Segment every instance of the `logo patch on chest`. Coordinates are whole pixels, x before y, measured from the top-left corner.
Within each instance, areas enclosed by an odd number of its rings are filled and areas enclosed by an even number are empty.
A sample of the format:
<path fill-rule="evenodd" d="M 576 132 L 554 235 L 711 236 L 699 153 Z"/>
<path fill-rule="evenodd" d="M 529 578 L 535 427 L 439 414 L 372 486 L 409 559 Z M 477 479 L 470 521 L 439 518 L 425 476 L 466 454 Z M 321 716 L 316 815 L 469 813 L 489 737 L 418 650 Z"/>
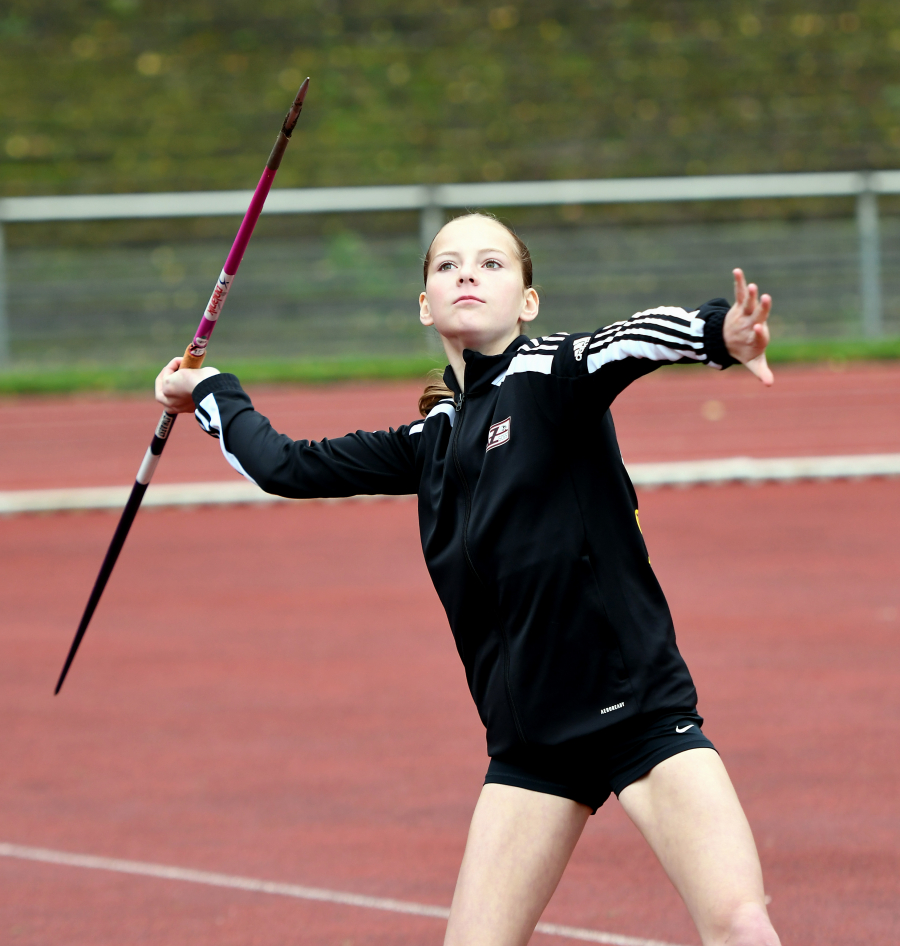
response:
<path fill-rule="evenodd" d="M 583 337 L 576 340 L 573 344 L 573 351 L 575 360 L 580 362 L 582 359 L 584 351 L 590 341 L 590 337 Z"/>
<path fill-rule="evenodd" d="M 510 440 L 510 435 L 511 417 L 492 425 L 489 429 L 486 447 L 486 452 L 506 443 Z"/>

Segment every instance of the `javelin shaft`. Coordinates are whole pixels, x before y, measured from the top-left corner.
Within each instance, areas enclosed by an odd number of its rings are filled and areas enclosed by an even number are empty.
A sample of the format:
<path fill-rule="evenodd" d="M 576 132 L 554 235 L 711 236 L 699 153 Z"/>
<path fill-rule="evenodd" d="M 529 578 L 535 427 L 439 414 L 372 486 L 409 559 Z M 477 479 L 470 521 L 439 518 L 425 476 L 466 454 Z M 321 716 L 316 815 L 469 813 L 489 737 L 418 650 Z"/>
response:
<path fill-rule="evenodd" d="M 202 365 L 210 337 L 218 319 L 253 232 L 303 106 L 309 82 L 308 77 L 302 85 L 285 119 L 215 287 L 193 338 L 181 361 L 181 368 L 196 368 Z M 55 695 L 59 693 L 112 572 L 160 458 L 177 415 L 164 411 L 148 448 L 94 585 L 54 691 Z"/>
<path fill-rule="evenodd" d="M 220 314 L 253 232 L 303 106 L 309 82 L 308 77 L 303 83 L 285 119 L 230 251 L 206 309 L 192 341 L 188 346 L 183 357 L 181 367 L 194 368 L 201 366 L 210 337 Z"/>
<path fill-rule="evenodd" d="M 53 694 L 59 693 L 80 644 L 118 558 L 168 438 L 178 414 L 163 412 L 141 466 L 94 585 Z"/>

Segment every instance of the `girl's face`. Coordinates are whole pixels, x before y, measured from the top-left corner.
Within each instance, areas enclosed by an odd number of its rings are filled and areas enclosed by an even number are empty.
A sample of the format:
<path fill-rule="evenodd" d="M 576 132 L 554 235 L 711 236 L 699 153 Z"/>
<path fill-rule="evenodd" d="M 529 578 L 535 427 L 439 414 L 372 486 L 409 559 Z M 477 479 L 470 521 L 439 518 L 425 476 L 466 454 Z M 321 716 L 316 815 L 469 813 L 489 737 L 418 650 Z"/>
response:
<path fill-rule="evenodd" d="M 499 354 L 520 334 L 522 324 L 535 318 L 538 312 L 538 296 L 534 289 L 524 287 L 522 269 L 513 240 L 507 230 L 495 221 L 481 217 L 464 217 L 450 222 L 439 232 L 433 244 L 425 291 L 420 294 L 420 321 L 425 325 L 434 325 L 446 344 L 458 351 L 467 348 L 487 354 Z"/>

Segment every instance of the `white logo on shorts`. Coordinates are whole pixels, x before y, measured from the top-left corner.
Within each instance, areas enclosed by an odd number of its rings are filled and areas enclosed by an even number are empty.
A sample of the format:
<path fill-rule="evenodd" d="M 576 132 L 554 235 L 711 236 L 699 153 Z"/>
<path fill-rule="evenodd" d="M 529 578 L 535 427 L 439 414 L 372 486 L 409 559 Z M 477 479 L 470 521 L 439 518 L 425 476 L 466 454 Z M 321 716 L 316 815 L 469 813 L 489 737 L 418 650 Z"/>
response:
<path fill-rule="evenodd" d="M 685 732 L 691 728 L 693 728 L 694 724 L 690 724 L 681 729 L 676 725 L 675 729 L 676 733 L 680 734 Z"/>

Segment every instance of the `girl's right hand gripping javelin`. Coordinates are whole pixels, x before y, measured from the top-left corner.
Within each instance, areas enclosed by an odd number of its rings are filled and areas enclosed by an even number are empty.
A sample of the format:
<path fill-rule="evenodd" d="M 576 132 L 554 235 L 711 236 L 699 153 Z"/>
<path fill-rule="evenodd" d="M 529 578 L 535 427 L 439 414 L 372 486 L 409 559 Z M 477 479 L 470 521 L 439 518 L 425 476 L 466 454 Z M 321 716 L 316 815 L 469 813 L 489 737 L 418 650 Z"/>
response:
<path fill-rule="evenodd" d="M 179 370 L 182 356 L 174 357 L 162 370 L 155 380 L 155 398 L 170 413 L 193 413 L 195 408 L 192 396 L 193 389 L 202 380 L 219 373 L 218 369 L 211 367 Z"/>
<path fill-rule="evenodd" d="M 723 338 L 728 351 L 732 357 L 741 362 L 767 386 L 774 384 L 774 376 L 767 364 L 765 350 L 770 338 L 767 320 L 771 309 L 772 299 L 767 293 L 760 296 L 756 284 L 747 285 L 742 269 L 733 269 L 735 289 L 735 302 L 727 314 L 723 326 Z"/>

